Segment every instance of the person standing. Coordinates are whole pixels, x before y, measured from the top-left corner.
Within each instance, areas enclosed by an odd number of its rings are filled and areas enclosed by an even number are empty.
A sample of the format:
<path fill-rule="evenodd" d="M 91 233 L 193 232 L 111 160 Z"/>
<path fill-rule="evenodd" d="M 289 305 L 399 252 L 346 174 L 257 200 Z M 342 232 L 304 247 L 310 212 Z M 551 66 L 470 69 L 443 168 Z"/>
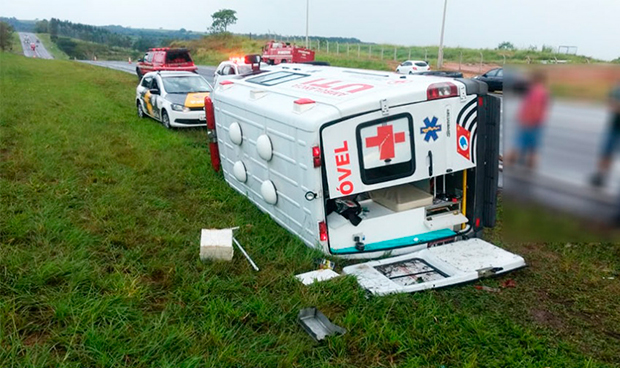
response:
<path fill-rule="evenodd" d="M 597 172 L 593 176 L 591 180 L 591 185 L 598 187 L 605 185 L 611 166 L 614 152 L 617 151 L 620 140 L 620 79 L 618 79 L 615 86 L 611 90 L 608 97 L 608 104 L 611 114 L 610 121 L 605 135 L 603 148 L 599 159 Z"/>
<path fill-rule="evenodd" d="M 531 83 L 519 109 L 517 118 L 519 125 L 517 135 L 516 148 L 511 151 L 507 158 L 507 164 L 510 165 L 525 158 L 527 167 L 531 169 L 535 168 L 538 160 L 537 154 L 542 134 L 543 126 L 547 116 L 549 101 L 549 93 L 545 83 L 545 75 L 540 71 L 536 71 L 532 74 Z"/>

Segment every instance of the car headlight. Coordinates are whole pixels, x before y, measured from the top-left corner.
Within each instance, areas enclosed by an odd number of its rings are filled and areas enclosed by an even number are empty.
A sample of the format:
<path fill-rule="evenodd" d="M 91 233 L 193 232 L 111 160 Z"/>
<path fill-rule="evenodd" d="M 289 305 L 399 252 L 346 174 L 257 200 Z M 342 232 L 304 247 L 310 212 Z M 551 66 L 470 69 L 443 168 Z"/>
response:
<path fill-rule="evenodd" d="M 189 108 L 186 107 L 180 104 L 171 104 L 171 106 L 172 110 L 177 111 L 188 112 L 190 111 Z"/>

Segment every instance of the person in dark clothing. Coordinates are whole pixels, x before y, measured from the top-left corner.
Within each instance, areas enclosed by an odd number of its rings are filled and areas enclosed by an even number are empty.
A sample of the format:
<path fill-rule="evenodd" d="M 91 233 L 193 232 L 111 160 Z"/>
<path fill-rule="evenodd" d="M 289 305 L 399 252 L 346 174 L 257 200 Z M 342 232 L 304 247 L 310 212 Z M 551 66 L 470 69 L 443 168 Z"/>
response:
<path fill-rule="evenodd" d="M 611 113 L 610 123 L 607 131 L 605 135 L 605 139 L 598 165 L 598 170 L 593 176 L 591 180 L 592 185 L 599 187 L 605 185 L 610 169 L 612 163 L 613 155 L 618 149 L 620 144 L 620 81 L 619 79 L 615 86 L 611 91 L 609 95 L 608 102 Z"/>

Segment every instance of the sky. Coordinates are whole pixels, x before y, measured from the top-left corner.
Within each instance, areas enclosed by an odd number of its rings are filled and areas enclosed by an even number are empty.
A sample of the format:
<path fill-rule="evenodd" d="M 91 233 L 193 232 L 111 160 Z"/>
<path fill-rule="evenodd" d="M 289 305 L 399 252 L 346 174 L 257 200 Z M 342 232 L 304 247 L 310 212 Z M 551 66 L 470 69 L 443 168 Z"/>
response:
<path fill-rule="evenodd" d="M 578 46 L 578 53 L 605 60 L 620 58 L 620 23 L 617 19 L 620 12 L 620 0 L 448 0 L 444 44 L 451 47 L 494 48 L 505 40 L 520 48 L 532 46 Z M 205 32 L 212 22 L 211 14 L 221 9 L 232 9 L 237 11 L 238 22 L 228 30 L 238 33 L 274 33 L 282 35 L 305 35 L 306 19 L 306 0 L 207 0 L 192 2 L 177 2 L 166 0 L 104 0 L 100 1 L 78 0 L 3 0 L 0 16 L 13 17 L 26 20 L 55 18 L 93 25 L 119 25 L 136 28 L 184 29 Z M 308 0 L 310 5 L 309 18 L 309 32 L 311 36 L 354 37 L 366 42 L 386 43 L 408 46 L 439 45 L 444 0 Z M 173 9 L 175 2 L 179 10 Z"/>

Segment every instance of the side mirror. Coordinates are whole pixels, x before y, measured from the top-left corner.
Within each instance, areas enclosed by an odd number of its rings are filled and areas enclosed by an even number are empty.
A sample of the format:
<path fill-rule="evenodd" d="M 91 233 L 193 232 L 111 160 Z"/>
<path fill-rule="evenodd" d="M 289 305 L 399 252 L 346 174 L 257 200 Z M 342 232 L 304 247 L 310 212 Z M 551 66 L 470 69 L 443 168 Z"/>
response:
<path fill-rule="evenodd" d="M 136 61 L 140 62 L 144 62 L 144 58 L 140 58 Z"/>
<path fill-rule="evenodd" d="M 149 90 L 151 94 L 156 95 L 160 95 L 160 93 L 159 89 L 154 88 Z"/>

